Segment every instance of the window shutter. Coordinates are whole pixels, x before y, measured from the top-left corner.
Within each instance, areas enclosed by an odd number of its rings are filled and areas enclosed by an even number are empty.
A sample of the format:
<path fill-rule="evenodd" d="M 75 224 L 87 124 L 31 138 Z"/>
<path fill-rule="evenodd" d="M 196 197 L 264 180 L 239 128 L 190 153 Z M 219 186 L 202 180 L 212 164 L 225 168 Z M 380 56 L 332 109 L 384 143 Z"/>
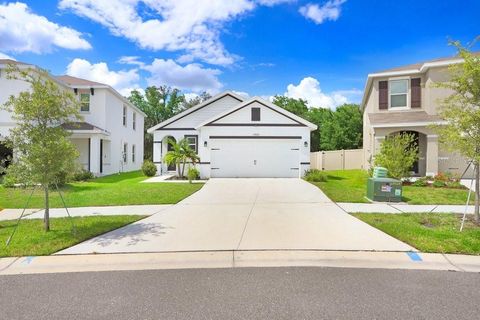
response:
<path fill-rule="evenodd" d="M 379 109 L 388 109 L 388 81 L 379 81 Z"/>
<path fill-rule="evenodd" d="M 414 78 L 412 79 L 411 80 L 411 108 L 421 108 L 421 78 Z"/>

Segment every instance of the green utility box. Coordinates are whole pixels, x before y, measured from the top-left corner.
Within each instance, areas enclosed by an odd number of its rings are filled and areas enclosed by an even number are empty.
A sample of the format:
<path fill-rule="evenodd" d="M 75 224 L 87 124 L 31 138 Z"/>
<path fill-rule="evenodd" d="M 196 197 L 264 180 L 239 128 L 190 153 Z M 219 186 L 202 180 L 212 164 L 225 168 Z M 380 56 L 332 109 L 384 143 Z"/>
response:
<path fill-rule="evenodd" d="M 402 184 L 400 180 L 389 178 L 369 178 L 367 184 L 367 198 L 373 201 L 388 202 L 400 202 L 402 199 Z"/>

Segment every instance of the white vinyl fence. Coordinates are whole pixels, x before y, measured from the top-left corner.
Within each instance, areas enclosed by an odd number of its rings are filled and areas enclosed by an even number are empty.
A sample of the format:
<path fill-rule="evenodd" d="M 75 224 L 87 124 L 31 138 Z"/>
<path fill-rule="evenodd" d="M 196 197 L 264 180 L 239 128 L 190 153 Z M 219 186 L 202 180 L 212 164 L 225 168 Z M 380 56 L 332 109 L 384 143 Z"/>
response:
<path fill-rule="evenodd" d="M 310 165 L 311 169 L 328 170 L 340 170 L 359 169 L 363 169 L 363 149 L 355 149 L 351 150 L 344 150 L 326 151 L 312 152 L 310 158 Z"/>

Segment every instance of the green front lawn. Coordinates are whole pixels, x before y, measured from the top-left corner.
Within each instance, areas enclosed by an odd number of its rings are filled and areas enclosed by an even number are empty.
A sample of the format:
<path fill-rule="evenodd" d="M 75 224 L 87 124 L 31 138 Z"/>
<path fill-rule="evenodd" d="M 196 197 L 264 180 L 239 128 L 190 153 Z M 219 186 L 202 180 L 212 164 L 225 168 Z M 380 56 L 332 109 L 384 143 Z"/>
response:
<path fill-rule="evenodd" d="M 366 192 L 366 186 L 368 175 L 366 171 L 362 170 L 340 170 L 336 171 L 326 171 L 328 178 L 327 182 L 311 182 L 322 190 L 332 201 L 341 202 L 368 203 L 369 201 L 365 198 Z M 412 204 L 465 204 L 467 199 L 468 191 L 465 189 L 439 188 L 427 187 L 403 186 L 403 201 Z"/>
<path fill-rule="evenodd" d="M 200 189 L 204 184 L 174 183 L 139 183 L 147 178 L 139 171 L 111 175 L 94 179 L 84 182 L 79 182 L 69 183 L 61 189 L 68 207 L 96 206 L 121 205 L 162 204 L 174 204 L 187 197 Z M 0 208 L 22 208 L 25 204 L 32 189 L 14 188 L 5 188 L 0 185 Z M 44 208 L 44 195 L 42 190 L 36 190 L 29 205 L 30 208 Z M 50 207 L 62 207 L 62 203 L 57 191 L 51 190 L 50 196 Z"/>
<path fill-rule="evenodd" d="M 48 255 L 76 244 L 96 236 L 118 228 L 144 218 L 143 216 L 133 215 L 122 215 L 118 216 L 104 216 L 78 217 L 72 218 L 76 227 L 76 235 L 72 235 L 71 221 L 67 218 L 51 218 L 51 231 L 45 232 L 43 228 L 43 219 L 26 219 L 22 220 L 9 246 L 6 246 L 6 241 L 11 234 L 16 223 L 16 220 L 0 221 L 0 257 L 17 256 L 25 256 Z"/>
<path fill-rule="evenodd" d="M 430 252 L 460 254 L 465 254 L 480 255 L 480 227 L 470 220 L 466 222 L 463 232 L 459 231 L 461 220 L 460 216 L 451 214 L 416 213 L 394 214 L 368 213 L 352 214 L 358 218 L 376 228 L 402 241 L 407 243 L 423 252 Z"/>

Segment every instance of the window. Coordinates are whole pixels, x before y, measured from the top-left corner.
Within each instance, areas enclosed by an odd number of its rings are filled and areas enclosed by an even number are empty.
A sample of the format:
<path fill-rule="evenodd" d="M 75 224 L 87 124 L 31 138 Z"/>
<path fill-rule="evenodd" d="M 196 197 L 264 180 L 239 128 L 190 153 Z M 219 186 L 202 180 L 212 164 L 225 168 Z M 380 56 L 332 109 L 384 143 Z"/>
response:
<path fill-rule="evenodd" d="M 127 107 L 125 106 L 123 106 L 123 126 L 126 126 L 127 124 Z"/>
<path fill-rule="evenodd" d="M 251 121 L 260 121 L 260 108 L 258 107 L 255 107 L 251 108 Z"/>
<path fill-rule="evenodd" d="M 80 96 L 80 111 L 83 112 L 89 112 L 90 110 L 90 94 L 88 93 L 81 93 Z"/>
<path fill-rule="evenodd" d="M 132 124 L 133 130 L 136 130 L 136 113 L 133 113 L 132 118 Z"/>
<path fill-rule="evenodd" d="M 128 145 L 127 143 L 124 143 L 123 148 L 123 162 L 126 163 L 127 163 L 127 159 Z"/>
<path fill-rule="evenodd" d="M 135 163 L 135 145 L 132 145 L 132 163 Z"/>
<path fill-rule="evenodd" d="M 193 151 L 194 149 L 197 154 L 198 152 L 198 142 L 197 144 L 198 136 L 196 135 L 186 135 L 185 138 L 186 139 L 189 146 Z"/>
<path fill-rule="evenodd" d="M 390 108 L 407 107 L 407 103 L 408 99 L 407 100 L 408 90 L 408 81 L 407 79 L 404 79 L 400 80 L 393 80 L 389 81 L 389 94 Z"/>

